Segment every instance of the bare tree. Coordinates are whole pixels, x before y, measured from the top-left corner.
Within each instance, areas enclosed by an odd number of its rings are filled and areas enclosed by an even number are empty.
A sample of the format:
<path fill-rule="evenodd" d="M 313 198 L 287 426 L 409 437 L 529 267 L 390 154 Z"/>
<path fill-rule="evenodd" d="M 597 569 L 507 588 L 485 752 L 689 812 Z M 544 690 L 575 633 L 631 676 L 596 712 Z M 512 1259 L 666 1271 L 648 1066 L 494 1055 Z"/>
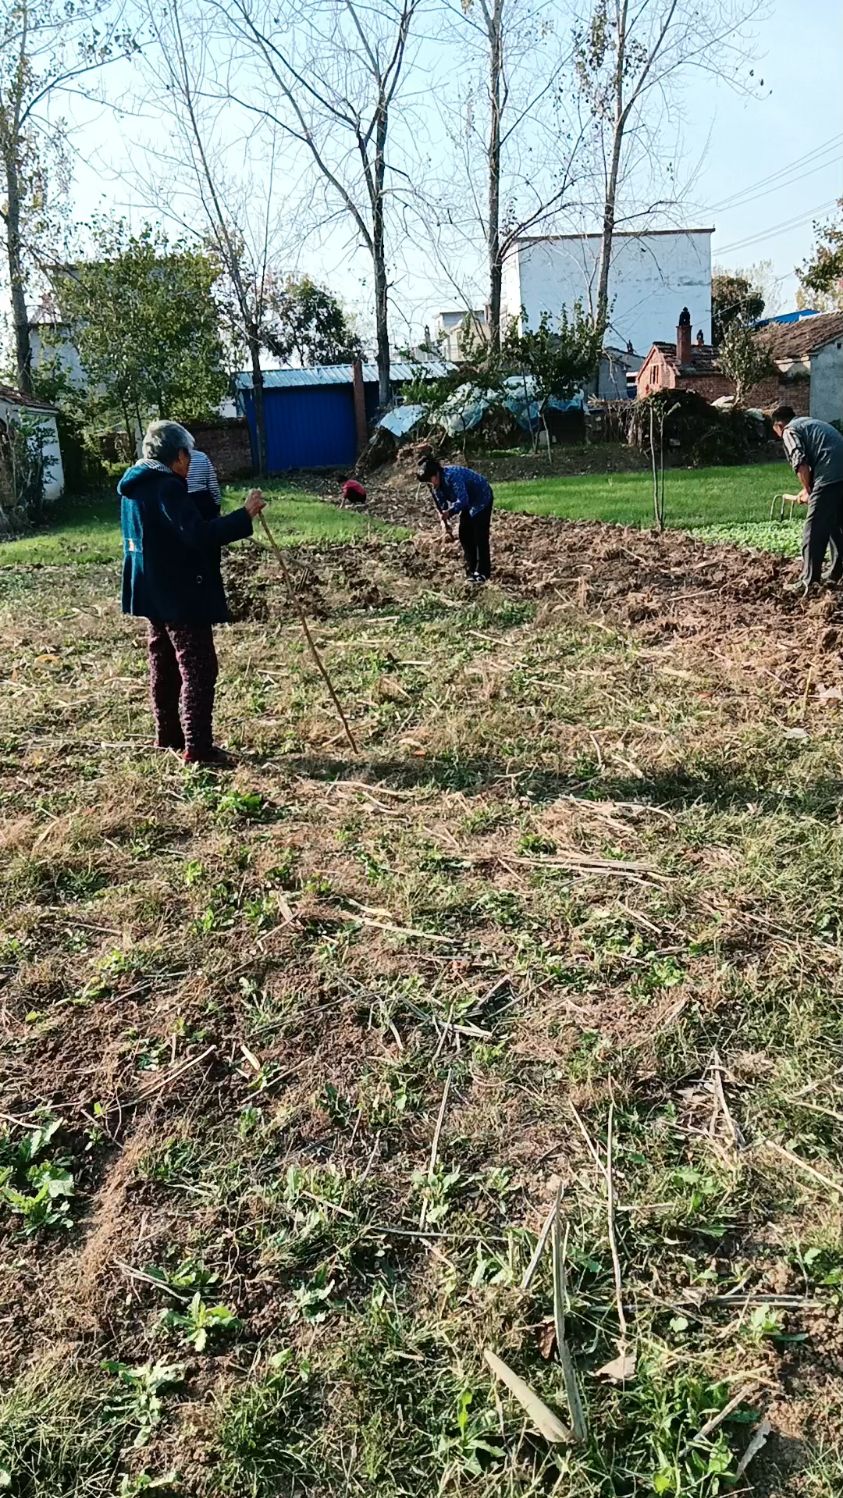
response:
<path fill-rule="evenodd" d="M 108 0 L 91 0 L 77 7 L 58 0 L 13 0 L 0 17 L 0 162 L 6 195 L 0 206 L 13 322 L 18 385 L 24 393 L 31 393 L 31 331 L 27 299 L 30 271 L 54 246 L 47 243 L 56 232 L 55 218 L 51 214 L 51 189 L 65 178 L 66 166 L 63 151 L 68 129 L 65 121 L 50 117 L 49 109 L 56 99 L 82 90 L 82 80 L 134 45 L 122 23 L 121 11 Z"/>
<path fill-rule="evenodd" d="M 560 94 L 573 53 L 561 45 L 555 26 L 555 7 L 543 0 L 445 0 L 445 9 L 455 25 L 447 40 L 458 59 L 457 96 L 461 107 L 453 111 L 460 127 L 454 142 L 461 160 L 456 190 L 464 203 L 450 206 L 447 192 L 441 196 L 438 228 L 455 230 L 458 238 L 475 240 L 479 224 L 485 245 L 490 349 L 495 353 L 500 349 L 502 333 L 502 285 L 505 264 L 523 235 L 546 232 L 566 202 L 574 181 L 580 134 L 578 127 L 559 129 Z"/>
<path fill-rule="evenodd" d="M 387 404 L 390 394 L 389 288 L 387 238 L 390 199 L 397 189 L 397 179 L 410 180 L 406 170 L 397 168 L 388 153 L 396 103 L 404 76 L 413 24 L 421 0 L 282 0 L 205 0 L 226 22 L 230 35 L 257 65 L 257 82 L 240 67 L 232 70 L 231 97 L 277 127 L 302 148 L 322 182 L 330 202 L 351 221 L 372 262 L 380 403 Z"/>
<path fill-rule="evenodd" d="M 723 78 L 739 89 L 754 87 L 754 75 L 750 65 L 750 23 L 765 11 L 764 0 L 671 0 L 594 0 L 574 27 L 574 59 L 580 90 L 594 121 L 600 167 L 602 211 L 601 244 L 595 314 L 603 329 L 609 320 L 609 283 L 614 233 L 618 219 L 619 195 L 624 176 L 624 160 L 629 141 L 643 131 L 650 142 L 664 123 L 672 89 L 680 73 L 694 69 Z M 656 122 L 650 127 L 643 115 L 649 102 L 655 101 Z"/>
<path fill-rule="evenodd" d="M 258 473 L 267 470 L 267 441 L 261 356 L 269 318 L 268 295 L 272 277 L 273 230 L 280 211 L 274 193 L 276 143 L 270 134 L 260 172 L 250 174 L 231 170 L 232 139 L 220 140 L 220 78 L 211 35 L 196 10 L 190 14 L 187 36 L 183 0 L 166 0 L 163 6 L 148 4 L 147 16 L 156 45 L 145 57 L 159 91 L 162 75 L 166 82 L 169 132 L 169 146 L 154 153 L 172 166 L 175 181 L 185 189 L 171 194 L 166 214 L 201 238 L 221 266 L 223 291 L 219 299 L 233 351 L 247 354 L 251 374 L 255 416 L 253 466 Z M 221 128 L 233 132 L 230 118 Z"/>

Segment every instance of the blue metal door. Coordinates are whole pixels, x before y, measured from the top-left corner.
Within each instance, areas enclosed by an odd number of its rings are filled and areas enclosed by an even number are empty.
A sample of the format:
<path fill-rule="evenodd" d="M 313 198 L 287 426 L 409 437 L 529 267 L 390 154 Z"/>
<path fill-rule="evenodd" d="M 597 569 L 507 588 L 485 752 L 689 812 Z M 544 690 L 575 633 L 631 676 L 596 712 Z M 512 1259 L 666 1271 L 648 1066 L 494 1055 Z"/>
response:
<path fill-rule="evenodd" d="M 356 459 L 356 435 L 352 389 L 350 385 L 264 390 L 264 399 L 267 433 L 267 461 L 269 473 L 277 473 L 296 468 L 350 467 Z M 254 432 L 254 403 L 252 393 L 246 392 L 246 413 L 250 428 Z"/>

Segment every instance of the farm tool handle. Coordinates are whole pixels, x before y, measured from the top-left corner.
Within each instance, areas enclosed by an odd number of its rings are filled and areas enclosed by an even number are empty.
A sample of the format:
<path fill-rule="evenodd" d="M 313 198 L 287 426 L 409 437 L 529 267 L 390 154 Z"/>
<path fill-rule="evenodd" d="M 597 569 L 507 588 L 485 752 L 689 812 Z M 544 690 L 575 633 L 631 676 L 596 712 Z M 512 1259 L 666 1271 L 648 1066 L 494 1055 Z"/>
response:
<path fill-rule="evenodd" d="M 439 510 L 432 492 L 426 484 L 420 482 L 417 491 L 417 497 L 419 489 L 426 488 L 434 504 L 434 507 L 443 533 L 452 541 L 455 539 L 454 534 L 449 524 L 445 514 Z"/>
<path fill-rule="evenodd" d="M 259 518 L 268 541 L 281 567 L 290 601 L 298 614 L 311 655 L 324 682 L 339 716 L 344 732 L 352 751 L 356 754 L 358 750 L 356 742 L 329 675 L 315 644 L 303 608 L 296 592 L 292 577 L 282 552 L 278 545 L 262 512 Z"/>

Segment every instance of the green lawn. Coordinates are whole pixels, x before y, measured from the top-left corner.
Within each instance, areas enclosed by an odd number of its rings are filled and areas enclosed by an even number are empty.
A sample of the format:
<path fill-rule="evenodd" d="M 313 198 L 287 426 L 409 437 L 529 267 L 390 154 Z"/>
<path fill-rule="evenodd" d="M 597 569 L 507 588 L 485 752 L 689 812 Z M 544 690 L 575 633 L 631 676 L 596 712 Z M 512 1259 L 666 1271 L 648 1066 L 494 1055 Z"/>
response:
<path fill-rule="evenodd" d="M 49 527 L 28 536 L 0 543 L 0 567 L 29 565 L 103 564 L 118 560 L 121 554 L 118 496 L 106 493 L 89 498 L 67 498 L 51 509 Z M 264 485 L 264 492 L 270 502 L 267 514 L 275 537 L 285 545 L 346 541 L 376 533 L 393 540 L 405 533 L 362 515 L 337 508 L 314 495 L 280 484 Z M 224 508 L 229 509 L 241 503 L 246 491 L 245 486 L 225 490 Z"/>
<path fill-rule="evenodd" d="M 795 489 L 794 480 L 784 462 L 740 467 L 668 471 L 666 482 L 666 516 L 669 527 L 694 530 L 708 539 L 731 541 L 795 555 L 800 547 L 801 511 L 791 520 L 769 522 L 772 496 Z M 503 509 L 575 520 L 592 520 L 646 527 L 652 525 L 652 479 L 646 472 L 524 479 L 495 485 L 496 499 Z M 113 563 L 121 554 L 117 495 L 103 494 L 87 499 L 66 499 L 52 509 L 49 528 L 19 539 L 0 542 L 0 566 Z M 286 545 L 347 541 L 373 534 L 393 540 L 407 533 L 361 514 L 339 509 L 316 496 L 279 482 L 264 487 L 270 502 L 268 517 L 276 537 Z M 245 487 L 227 489 L 224 502 L 226 509 L 243 501 Z"/>
<path fill-rule="evenodd" d="M 801 527 L 800 510 L 793 521 L 769 521 L 772 496 L 794 491 L 799 487 L 784 462 L 736 467 L 668 470 L 666 477 L 666 520 L 669 527 L 698 531 L 710 539 L 731 540 L 793 555 L 798 549 Z M 653 521 L 653 494 L 651 474 L 644 472 L 542 478 L 495 485 L 496 499 L 504 509 L 576 520 L 594 520 L 645 527 Z"/>

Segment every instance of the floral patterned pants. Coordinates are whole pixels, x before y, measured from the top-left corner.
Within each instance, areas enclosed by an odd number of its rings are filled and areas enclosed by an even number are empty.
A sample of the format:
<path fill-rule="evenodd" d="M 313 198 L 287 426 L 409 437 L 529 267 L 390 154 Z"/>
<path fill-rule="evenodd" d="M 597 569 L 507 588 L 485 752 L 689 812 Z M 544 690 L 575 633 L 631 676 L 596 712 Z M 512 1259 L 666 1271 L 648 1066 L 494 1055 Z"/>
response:
<path fill-rule="evenodd" d="M 212 626 L 183 626 L 150 621 L 148 639 L 151 699 L 158 746 L 185 749 L 190 756 L 206 754 L 213 745 L 212 721 L 218 666 Z"/>

